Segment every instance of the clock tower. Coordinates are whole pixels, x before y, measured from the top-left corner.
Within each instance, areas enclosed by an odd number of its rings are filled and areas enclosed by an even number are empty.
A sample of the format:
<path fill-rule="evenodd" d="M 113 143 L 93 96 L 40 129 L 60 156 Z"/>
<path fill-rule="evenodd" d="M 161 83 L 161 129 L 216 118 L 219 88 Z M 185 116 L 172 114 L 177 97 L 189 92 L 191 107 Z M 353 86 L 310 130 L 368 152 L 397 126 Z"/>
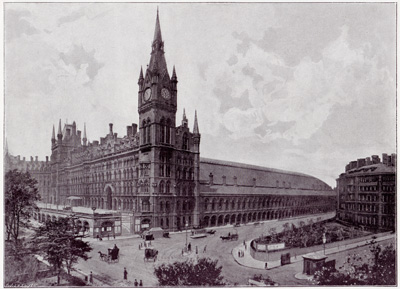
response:
<path fill-rule="evenodd" d="M 157 13 L 155 30 L 151 53 L 150 62 L 143 76 L 143 69 L 141 69 L 138 83 L 139 87 L 138 98 L 139 126 L 141 134 L 140 141 L 141 151 L 146 150 L 152 146 L 157 145 L 174 145 L 174 135 L 173 131 L 175 127 L 177 106 L 177 79 L 174 67 L 172 77 L 169 75 L 164 54 L 164 44 L 161 33 L 158 10 Z"/>

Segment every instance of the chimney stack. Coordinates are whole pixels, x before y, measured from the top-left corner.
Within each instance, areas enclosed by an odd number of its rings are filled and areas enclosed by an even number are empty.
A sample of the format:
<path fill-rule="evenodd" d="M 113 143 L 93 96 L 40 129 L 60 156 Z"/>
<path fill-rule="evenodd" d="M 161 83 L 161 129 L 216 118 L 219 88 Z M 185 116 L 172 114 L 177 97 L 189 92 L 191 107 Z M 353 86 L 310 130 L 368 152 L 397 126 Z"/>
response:
<path fill-rule="evenodd" d="M 133 123 L 132 126 L 132 132 L 134 136 L 137 132 L 137 129 L 138 125 Z"/>
<path fill-rule="evenodd" d="M 377 164 L 380 163 L 380 159 L 378 155 L 372 155 L 372 162 L 373 164 Z"/>
<path fill-rule="evenodd" d="M 48 161 L 49 157 L 47 155 L 46 158 L 46 164 Z"/>
<path fill-rule="evenodd" d="M 38 156 L 35 156 L 35 160 L 37 163 L 38 160 Z"/>
<path fill-rule="evenodd" d="M 113 124 L 111 123 L 109 123 L 109 133 L 112 137 L 113 135 Z"/>
<path fill-rule="evenodd" d="M 127 136 L 130 137 L 133 135 L 132 132 L 132 127 L 131 126 L 127 126 Z"/>

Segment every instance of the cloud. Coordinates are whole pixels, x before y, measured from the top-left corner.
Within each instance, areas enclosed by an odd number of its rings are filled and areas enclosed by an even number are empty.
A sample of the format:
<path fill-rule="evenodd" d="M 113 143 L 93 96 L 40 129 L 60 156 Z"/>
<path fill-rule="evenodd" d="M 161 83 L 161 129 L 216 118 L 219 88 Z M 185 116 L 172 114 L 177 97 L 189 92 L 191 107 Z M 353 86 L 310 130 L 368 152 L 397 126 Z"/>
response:
<path fill-rule="evenodd" d="M 59 27 L 63 24 L 73 22 L 85 16 L 85 10 L 83 9 L 79 9 L 81 10 L 75 11 L 73 12 L 68 15 L 64 16 L 59 18 L 58 23 L 58 27 Z"/>
<path fill-rule="evenodd" d="M 85 84 L 87 84 L 94 80 L 99 71 L 104 65 L 104 63 L 99 62 L 95 59 L 94 54 L 95 56 L 95 49 L 89 52 L 85 50 L 83 46 L 74 45 L 72 49 L 66 53 L 61 52 L 60 57 L 67 66 L 70 65 L 75 69 L 76 73 L 78 73 L 83 70 L 85 71 L 88 78 Z"/>
<path fill-rule="evenodd" d="M 27 10 L 15 10 L 9 9 L 6 14 L 5 21 L 5 36 L 7 41 L 11 41 L 13 39 L 18 38 L 23 35 L 27 35 L 28 36 L 39 33 L 39 32 L 26 18 L 31 17 L 31 13 Z"/>

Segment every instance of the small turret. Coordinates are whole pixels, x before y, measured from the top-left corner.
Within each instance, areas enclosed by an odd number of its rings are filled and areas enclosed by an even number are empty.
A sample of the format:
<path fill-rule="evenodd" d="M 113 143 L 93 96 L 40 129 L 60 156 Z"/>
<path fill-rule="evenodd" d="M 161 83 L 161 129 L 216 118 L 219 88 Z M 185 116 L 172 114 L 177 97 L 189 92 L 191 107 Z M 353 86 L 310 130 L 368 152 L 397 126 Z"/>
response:
<path fill-rule="evenodd" d="M 198 153 L 200 152 L 200 139 L 201 137 L 199 131 L 197 116 L 197 111 L 195 111 L 195 117 L 194 122 L 193 135 L 194 147 L 194 151 Z"/>
<path fill-rule="evenodd" d="M 52 145 L 54 145 L 56 140 L 55 137 L 55 128 L 53 124 L 52 134 L 52 138 L 51 139 Z"/>
<path fill-rule="evenodd" d="M 143 70 L 141 66 L 140 73 L 140 74 L 138 82 L 139 87 L 141 87 L 143 85 L 144 79 L 143 74 Z"/>
<path fill-rule="evenodd" d="M 62 142 L 62 137 L 61 122 L 61 118 L 59 121 L 59 125 L 58 129 L 57 138 L 59 142 Z"/>
<path fill-rule="evenodd" d="M 86 123 L 84 123 L 84 128 L 83 137 L 82 141 L 83 139 L 83 146 L 86 146 L 87 144 L 86 128 Z"/>
<path fill-rule="evenodd" d="M 171 79 L 172 88 L 175 92 L 177 89 L 177 82 L 178 84 L 175 68 L 175 66 L 173 66 L 173 71 Z"/>
<path fill-rule="evenodd" d="M 193 134 L 199 134 L 199 131 L 197 117 L 197 109 L 195 112 L 194 126 L 193 130 Z"/>
<path fill-rule="evenodd" d="M 188 125 L 188 121 L 186 117 L 185 110 L 184 108 L 183 113 L 182 126 L 185 127 L 189 126 Z"/>

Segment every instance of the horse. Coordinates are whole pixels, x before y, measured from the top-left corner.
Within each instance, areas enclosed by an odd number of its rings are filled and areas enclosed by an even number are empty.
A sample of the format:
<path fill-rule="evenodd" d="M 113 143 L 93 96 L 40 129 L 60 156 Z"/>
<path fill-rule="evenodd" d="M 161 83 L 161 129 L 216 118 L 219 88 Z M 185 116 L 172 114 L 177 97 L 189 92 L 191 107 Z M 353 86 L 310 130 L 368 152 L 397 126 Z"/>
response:
<path fill-rule="evenodd" d="M 231 237 L 229 236 L 221 236 L 219 237 L 223 240 L 221 241 L 226 241 L 231 239 Z"/>
<path fill-rule="evenodd" d="M 100 251 L 98 251 L 100 259 L 100 260 L 105 261 L 107 261 L 108 257 L 108 255 L 104 253 L 103 253 Z"/>

